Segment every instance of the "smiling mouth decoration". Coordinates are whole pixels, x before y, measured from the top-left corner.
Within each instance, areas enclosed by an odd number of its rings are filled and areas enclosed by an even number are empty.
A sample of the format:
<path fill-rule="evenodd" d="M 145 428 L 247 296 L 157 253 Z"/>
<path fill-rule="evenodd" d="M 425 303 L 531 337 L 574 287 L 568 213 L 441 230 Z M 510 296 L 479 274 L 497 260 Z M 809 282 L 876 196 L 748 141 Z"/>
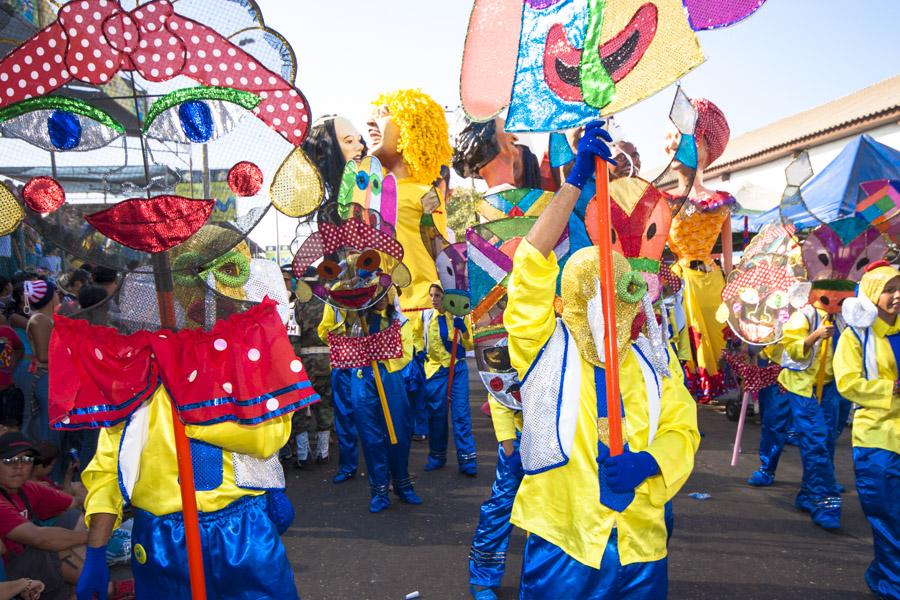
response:
<path fill-rule="evenodd" d="M 195 200 L 175 195 L 163 195 L 148 199 L 136 198 L 123 201 L 107 209 L 85 216 L 85 220 L 98 231 L 109 238 L 129 248 L 150 253 L 159 253 L 170 249 L 185 241 L 201 229 L 213 211 L 215 204 L 215 200 Z"/>
<path fill-rule="evenodd" d="M 640 7 L 626 26 L 620 32 L 600 46 L 599 53 L 603 66 L 615 84 L 626 77 L 640 61 L 655 37 L 658 23 L 658 14 L 656 6 L 650 2 Z M 563 100 L 574 102 L 583 102 L 580 77 L 582 50 L 573 47 L 569 44 L 564 25 L 554 24 L 548 33 L 544 53 L 544 78 L 549 88 Z"/>
<path fill-rule="evenodd" d="M 341 304 L 352 309 L 357 309 L 361 308 L 365 305 L 374 297 L 377 287 L 375 285 L 362 288 L 335 290 L 330 291 L 330 295 Z"/>

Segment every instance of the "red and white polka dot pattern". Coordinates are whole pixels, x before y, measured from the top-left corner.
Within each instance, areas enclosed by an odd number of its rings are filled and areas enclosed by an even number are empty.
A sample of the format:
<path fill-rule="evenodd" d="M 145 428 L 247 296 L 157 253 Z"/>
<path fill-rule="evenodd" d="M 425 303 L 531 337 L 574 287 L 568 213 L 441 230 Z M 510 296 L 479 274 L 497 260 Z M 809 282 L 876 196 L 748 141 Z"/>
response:
<path fill-rule="evenodd" d="M 328 340 L 332 368 L 358 368 L 371 366 L 373 361 L 377 361 L 400 358 L 403 354 L 403 349 L 400 324 L 395 320 L 389 327 L 375 334 L 363 337 L 356 337 L 346 336 L 329 333 Z"/>
<path fill-rule="evenodd" d="M 131 12 L 124 11 L 116 0 L 76 0 L 65 5 L 59 11 L 58 20 L 33 36 L 0 62 L 0 107 L 51 93 L 75 79 L 98 85 L 105 83 L 120 71 L 136 71 L 145 79 L 160 82 L 184 75 L 205 85 L 229 87 L 258 94 L 261 99 L 253 113 L 293 145 L 298 147 L 305 138 L 310 124 L 308 103 L 300 91 L 254 58 L 207 26 L 178 15 L 169 0 L 157 0 L 141 5 Z"/>

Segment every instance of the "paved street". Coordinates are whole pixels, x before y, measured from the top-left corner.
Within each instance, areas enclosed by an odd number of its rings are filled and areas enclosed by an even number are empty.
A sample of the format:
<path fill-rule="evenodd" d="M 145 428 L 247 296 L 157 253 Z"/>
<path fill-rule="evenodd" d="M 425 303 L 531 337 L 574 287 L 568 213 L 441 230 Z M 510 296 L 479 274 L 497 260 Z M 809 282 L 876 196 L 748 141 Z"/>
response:
<path fill-rule="evenodd" d="M 717 407 L 700 407 L 699 418 L 703 436 L 693 475 L 675 500 L 675 530 L 669 553 L 670 599 L 787 600 L 791 599 L 850 600 L 870 598 L 862 576 L 871 558 L 871 533 L 861 511 L 853 483 L 848 430 L 840 439 L 836 457 L 838 480 L 846 487 L 842 530 L 831 534 L 814 526 L 806 514 L 798 512 L 791 506 L 801 473 L 798 448 L 787 446 L 774 487 L 756 490 L 743 483 L 758 464 L 756 450 L 760 428 L 755 419 L 747 422 L 743 453 L 736 468 L 729 466 L 735 427 Z M 479 411 L 485 395 L 479 381 L 471 382 L 473 423 L 479 453 L 480 473 L 475 480 L 458 474 L 454 464 L 432 473 L 423 473 L 428 443 L 414 443 L 410 461 L 411 472 L 418 476 L 415 487 L 425 504 L 414 507 L 395 502 L 389 510 L 376 515 L 368 514 L 368 487 L 364 476 L 338 486 L 329 482 L 337 468 L 336 453 L 329 465 L 287 470 L 289 495 L 297 506 L 297 520 L 284 537 L 303 600 L 399 600 L 417 590 L 424 600 L 464 599 L 468 597 L 467 558 L 481 503 L 489 496 L 497 448 L 489 418 Z M 501 598 L 516 599 L 524 533 L 514 531 Z M 711 499 L 699 501 L 687 497 L 694 491 L 711 493 Z"/>

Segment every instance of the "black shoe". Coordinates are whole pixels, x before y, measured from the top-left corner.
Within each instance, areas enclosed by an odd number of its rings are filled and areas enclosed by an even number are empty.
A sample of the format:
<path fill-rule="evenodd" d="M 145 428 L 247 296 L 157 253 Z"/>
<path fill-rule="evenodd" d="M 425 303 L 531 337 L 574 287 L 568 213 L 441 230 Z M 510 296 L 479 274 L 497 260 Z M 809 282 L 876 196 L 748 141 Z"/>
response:
<path fill-rule="evenodd" d="M 323 456 L 317 456 L 316 461 L 317 465 L 323 465 L 328 463 L 330 459 L 330 455 L 327 455 Z"/>
<path fill-rule="evenodd" d="M 424 434 L 415 434 L 412 436 L 412 440 L 418 442 L 422 442 L 426 440 L 427 440 L 428 436 Z"/>

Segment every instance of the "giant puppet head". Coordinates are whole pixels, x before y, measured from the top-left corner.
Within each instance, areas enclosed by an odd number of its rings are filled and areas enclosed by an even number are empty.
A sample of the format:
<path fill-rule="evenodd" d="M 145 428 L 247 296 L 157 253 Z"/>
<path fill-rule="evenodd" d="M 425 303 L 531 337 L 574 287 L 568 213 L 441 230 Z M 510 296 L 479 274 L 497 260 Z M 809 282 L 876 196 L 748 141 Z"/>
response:
<path fill-rule="evenodd" d="M 875 227 L 870 226 L 861 218 L 853 216 L 815 227 L 802 245 L 803 262 L 812 285 L 809 302 L 833 315 L 839 313 L 844 299 L 854 296 L 856 285 L 868 265 L 885 257 L 888 249 L 886 241 Z"/>
<path fill-rule="evenodd" d="M 443 300 L 443 309 L 454 316 L 463 316 L 471 313 L 467 257 L 467 247 L 465 242 L 450 244 L 439 232 L 430 214 L 424 214 L 421 220 L 420 225 L 423 242 L 434 260 L 440 284 L 444 291 Z"/>
<path fill-rule="evenodd" d="M 54 21 L 1 60 L 0 129 L 15 158 L 1 173 L 24 183 L 20 200 L 0 189 L 4 231 L 21 218 L 43 236 L 83 260 L 124 271 L 138 269 L 160 255 L 166 262 L 154 261 L 157 268 L 197 269 L 236 246 L 263 217 L 271 203 L 288 216 L 302 216 L 314 210 L 323 194 L 320 177 L 300 147 L 309 127 L 309 107 L 303 95 L 293 84 L 296 68 L 292 50 L 277 33 L 266 28 L 255 6 L 241 3 L 155 0 L 135 7 L 125 0 L 79 0 L 63 5 Z"/>

